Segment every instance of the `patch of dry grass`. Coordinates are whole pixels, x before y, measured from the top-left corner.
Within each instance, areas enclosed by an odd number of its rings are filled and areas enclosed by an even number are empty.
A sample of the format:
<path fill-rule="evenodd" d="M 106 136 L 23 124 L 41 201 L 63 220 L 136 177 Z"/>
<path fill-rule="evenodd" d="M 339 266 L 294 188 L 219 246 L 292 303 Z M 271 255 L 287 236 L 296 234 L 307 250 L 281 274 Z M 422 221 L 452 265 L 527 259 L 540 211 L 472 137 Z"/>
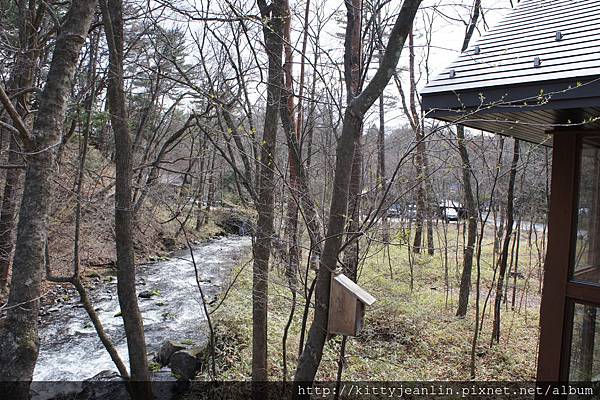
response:
<path fill-rule="evenodd" d="M 453 255 L 449 256 L 449 288 L 445 286 L 443 254 L 417 255 L 413 260 L 414 287 L 411 292 L 409 260 L 406 246 L 391 246 L 385 254 L 381 245 L 372 245 L 361 266 L 359 283 L 379 300 L 367 311 L 364 329 L 359 336 L 348 340 L 343 376 L 346 380 L 469 380 L 470 356 L 475 317 L 473 284 L 469 315 L 463 319 L 455 317 L 458 293 L 459 271 Z M 514 312 L 508 304 L 502 308 L 501 342 L 490 347 L 492 294 L 486 303 L 484 324 L 476 349 L 476 379 L 481 380 L 529 380 L 534 378 L 538 335 L 538 307 L 535 301 L 519 301 L 526 293 L 529 300 L 538 297 L 533 292 L 537 285 L 528 280 L 517 280 L 517 306 Z M 220 362 L 234 359 L 221 369 L 219 380 L 244 380 L 250 378 L 251 342 L 251 299 L 252 277 L 251 264 L 245 264 L 244 269 L 221 309 L 215 315 L 221 334 L 235 337 L 235 341 L 230 341 L 228 351 L 219 354 Z M 282 355 L 282 336 L 291 306 L 291 294 L 283 277 L 275 269 L 271 272 L 269 292 L 269 373 L 272 379 L 281 380 L 283 372 Z M 288 379 L 292 378 L 297 360 L 301 321 L 304 301 L 302 290 L 299 295 L 288 343 Z M 329 340 L 326 346 L 317 379 L 333 381 L 336 377 L 341 339 L 339 335 Z M 485 248 L 482 266 L 481 308 L 483 308 L 493 278 L 491 238 L 485 237 L 489 241 Z M 522 238 L 522 271 L 536 267 L 527 265 L 527 245 Z"/>

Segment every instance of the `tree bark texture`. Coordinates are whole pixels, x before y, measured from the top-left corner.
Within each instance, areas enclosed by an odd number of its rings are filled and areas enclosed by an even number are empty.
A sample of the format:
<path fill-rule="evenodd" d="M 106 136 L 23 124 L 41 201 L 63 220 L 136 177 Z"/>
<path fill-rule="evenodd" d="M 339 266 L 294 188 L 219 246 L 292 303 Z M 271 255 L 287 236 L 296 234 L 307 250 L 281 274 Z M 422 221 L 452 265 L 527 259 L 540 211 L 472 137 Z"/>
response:
<path fill-rule="evenodd" d="M 467 228 L 467 242 L 463 252 L 463 268 L 461 278 L 459 293 L 459 302 L 456 315 L 460 317 L 466 316 L 470 295 L 474 248 L 476 237 L 478 213 L 471 184 L 471 177 L 472 169 L 467 149 L 465 144 L 464 127 L 458 124 L 457 129 L 457 135 L 458 147 L 462 163 L 462 172 L 463 190 L 468 219 Z"/>
<path fill-rule="evenodd" d="M 348 215 L 346 223 L 346 240 L 352 240 L 345 249 L 344 254 L 345 273 L 352 277 L 356 275 L 356 271 L 358 267 L 359 249 L 360 203 L 360 197 L 362 190 L 362 154 L 361 139 L 363 127 L 361 123 L 360 132 L 355 136 L 354 151 L 349 189 L 348 208 Z M 360 90 L 362 71 L 362 18 L 363 0 L 352 0 L 351 7 L 353 13 L 348 13 L 348 17 L 352 19 L 352 31 L 351 35 L 349 65 L 350 75 L 350 82 L 346 84 L 348 95 L 348 102 L 350 103 Z"/>
<path fill-rule="evenodd" d="M 520 143 L 518 139 L 514 139 L 513 157 L 509 177 L 509 181 L 507 195 L 506 218 L 506 225 L 499 262 L 499 272 L 496 289 L 496 293 L 494 305 L 494 314 L 492 340 L 498 343 L 500 338 L 501 316 L 501 307 L 503 292 L 503 287 L 507 266 L 510 241 L 512 234 L 514 222 L 514 194 L 515 182 L 520 153 Z"/>
<path fill-rule="evenodd" d="M 15 392 L 8 394 L 8 398 L 14 399 L 29 398 L 28 387 L 32 377 L 39 350 L 38 323 L 41 289 L 46 258 L 45 251 L 48 229 L 48 214 L 51 197 L 50 184 L 58 147 L 62 140 L 63 124 L 67 104 L 71 91 L 73 78 L 80 53 L 89 29 L 96 2 L 92 0 L 74 0 L 65 18 L 56 42 L 46 84 L 41 95 L 37 117 L 34 124 L 28 151 L 23 196 L 20 207 L 11 286 L 6 318 L 0 322 L 0 381 L 20 381 L 26 384 L 15 387 Z"/>
<path fill-rule="evenodd" d="M 282 69 L 281 69 L 283 45 L 283 0 L 273 0 L 268 6 L 265 0 L 259 0 L 258 4 L 263 18 L 263 32 L 268 61 L 267 101 L 261 150 L 257 212 L 258 216 L 256 238 L 253 245 L 253 326 L 252 351 L 252 381 L 257 382 L 264 382 L 268 380 L 267 363 L 267 323 L 268 279 L 269 263 L 273 233 L 274 173 L 276 139 L 279 120 L 279 111 L 281 96 Z M 255 391 L 254 397 L 261 395 Z"/>
<path fill-rule="evenodd" d="M 108 92 L 108 101 L 115 144 L 116 183 L 115 188 L 115 232 L 117 263 L 117 291 L 123 319 L 130 361 L 130 392 L 135 399 L 145 399 L 152 398 L 152 390 L 149 380 L 148 366 L 142 317 L 138 307 L 135 283 L 135 259 L 133 237 L 134 216 L 132 198 L 132 143 L 128 125 L 127 109 L 124 89 L 123 66 L 123 48 L 124 44 L 122 0 L 100 0 L 102 15 L 109 51 Z"/>
<path fill-rule="evenodd" d="M 24 0 L 19 0 L 20 21 L 19 26 L 19 48 L 7 87 L 7 94 L 12 97 L 16 93 L 32 86 L 36 67 L 40 54 L 39 35 L 38 31 L 41 18 L 36 18 L 35 6 Z M 23 173 L 23 169 L 7 169 L 0 213 L 0 292 L 6 288 L 14 243 L 16 214 L 18 202 L 18 191 Z M 23 158 L 19 153 L 21 149 L 17 137 L 8 131 L 10 136 L 9 145 L 8 164 L 13 165 L 21 163 Z M 26 118 L 29 94 L 22 94 L 13 99 L 18 112 L 29 128 L 31 120 Z"/>
<path fill-rule="evenodd" d="M 478 212 L 475 202 L 471 181 L 472 168 L 465 140 L 465 130 L 463 125 L 457 125 L 457 144 L 462 164 L 462 171 L 463 191 L 467 214 L 468 221 L 467 226 L 467 241 L 466 246 L 463 251 L 463 268 L 459 292 L 459 303 L 456 315 L 463 318 L 467 313 L 470 294 L 474 249 L 476 239 Z M 469 23 L 466 29 L 461 51 L 464 52 L 467 48 L 477 25 L 480 14 L 480 6 L 481 0 L 475 0 L 474 5 Z"/>
<path fill-rule="evenodd" d="M 341 245 L 347 211 L 350 178 L 356 140 L 360 134 L 363 120 L 365 114 L 381 94 L 394 72 L 407 36 L 410 29 L 421 0 L 405 0 L 390 35 L 389 41 L 379 67 L 371 80 L 364 90 L 350 101 L 344 113 L 342 132 L 336 147 L 336 159 L 333 189 L 326 238 L 316 283 L 315 294 L 315 311 L 305 347 L 299 360 L 295 376 L 295 383 L 308 383 L 313 382 L 322 357 L 327 334 L 328 312 L 331 272 L 336 269 L 338 255 Z M 352 38 L 352 12 L 351 5 L 348 9 L 348 25 L 346 29 L 345 68 L 346 77 L 350 74 L 350 64 L 347 59 Z"/>

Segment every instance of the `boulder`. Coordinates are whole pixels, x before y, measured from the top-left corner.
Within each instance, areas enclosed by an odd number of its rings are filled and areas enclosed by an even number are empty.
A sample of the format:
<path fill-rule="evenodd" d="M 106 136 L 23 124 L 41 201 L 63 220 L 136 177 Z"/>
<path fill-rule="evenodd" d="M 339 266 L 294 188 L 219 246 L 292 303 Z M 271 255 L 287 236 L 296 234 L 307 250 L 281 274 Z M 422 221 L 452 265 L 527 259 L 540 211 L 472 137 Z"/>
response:
<path fill-rule="evenodd" d="M 157 290 L 144 290 L 138 294 L 138 297 L 143 299 L 147 299 L 151 298 L 155 296 L 159 296 L 160 294 L 161 293 Z"/>
<path fill-rule="evenodd" d="M 76 397 L 76 399 L 95 400 L 111 399 L 112 400 L 129 400 L 129 395 L 127 389 L 127 382 L 116 372 L 108 370 L 105 370 L 92 377 L 83 381 L 82 390 Z"/>
<path fill-rule="evenodd" d="M 194 379 L 201 366 L 201 357 L 203 352 L 203 348 L 191 348 L 193 349 L 180 350 L 172 354 L 171 356 L 169 365 L 172 371 L 179 379 L 190 380 Z"/>
<path fill-rule="evenodd" d="M 162 345 L 156 357 L 156 362 L 158 362 L 161 366 L 165 366 L 169 364 L 172 355 L 177 352 L 186 348 L 183 344 L 172 341 L 165 341 Z"/>
<path fill-rule="evenodd" d="M 186 393 L 189 389 L 191 384 L 190 381 L 176 379 L 168 368 L 165 368 L 160 371 L 152 373 L 151 379 L 153 383 L 153 392 L 155 400 L 171 400 L 180 399 L 179 395 Z"/>
<path fill-rule="evenodd" d="M 84 382 L 105 381 L 124 381 L 124 379 L 115 371 L 108 370 L 104 370 L 90 378 L 84 380 Z"/>
<path fill-rule="evenodd" d="M 164 237 L 161 239 L 164 246 L 167 250 L 173 250 L 177 248 L 177 243 L 175 239 L 176 238 L 168 237 Z"/>
<path fill-rule="evenodd" d="M 231 234 L 235 234 L 244 236 L 247 235 L 252 235 L 255 231 L 255 225 L 253 221 L 247 217 L 242 215 L 230 215 L 220 221 L 216 222 L 217 225 L 223 229 L 226 233 Z"/>

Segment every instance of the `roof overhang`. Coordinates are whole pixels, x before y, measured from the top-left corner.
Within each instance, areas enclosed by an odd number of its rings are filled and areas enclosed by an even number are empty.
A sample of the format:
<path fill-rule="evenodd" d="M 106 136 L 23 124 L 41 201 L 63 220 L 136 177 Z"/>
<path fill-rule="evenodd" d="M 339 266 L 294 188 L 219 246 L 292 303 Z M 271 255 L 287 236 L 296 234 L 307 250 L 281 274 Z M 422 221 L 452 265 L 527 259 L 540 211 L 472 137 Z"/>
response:
<path fill-rule="evenodd" d="M 600 130 L 600 75 L 592 77 L 576 78 L 501 86 L 436 92 L 426 90 L 422 92 L 422 106 L 427 116 L 452 123 L 459 123 L 468 127 L 514 137 L 536 143 L 551 144 L 551 137 L 548 132 L 565 129 L 572 130 Z"/>
<path fill-rule="evenodd" d="M 427 116 L 473 128 L 516 137 L 533 142 L 550 144 L 551 137 L 548 132 L 560 130 L 598 130 L 600 126 L 600 6 L 599 0 L 522 0 L 501 22 L 481 36 L 478 41 L 459 55 L 456 60 L 429 82 L 422 91 L 422 107 Z"/>

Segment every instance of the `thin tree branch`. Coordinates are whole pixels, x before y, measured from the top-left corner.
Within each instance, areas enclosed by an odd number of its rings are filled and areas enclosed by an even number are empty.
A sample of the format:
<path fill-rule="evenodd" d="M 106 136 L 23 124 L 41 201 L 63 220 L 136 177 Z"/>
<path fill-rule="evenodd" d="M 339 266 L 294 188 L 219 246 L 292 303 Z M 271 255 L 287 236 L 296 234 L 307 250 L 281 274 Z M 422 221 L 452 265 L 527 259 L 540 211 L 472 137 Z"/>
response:
<path fill-rule="evenodd" d="M 18 112 L 14 106 L 2 85 L 0 85 L 0 102 L 11 118 L 20 137 L 24 144 L 28 147 L 32 142 L 32 136 L 30 132 L 21 118 Z"/>

